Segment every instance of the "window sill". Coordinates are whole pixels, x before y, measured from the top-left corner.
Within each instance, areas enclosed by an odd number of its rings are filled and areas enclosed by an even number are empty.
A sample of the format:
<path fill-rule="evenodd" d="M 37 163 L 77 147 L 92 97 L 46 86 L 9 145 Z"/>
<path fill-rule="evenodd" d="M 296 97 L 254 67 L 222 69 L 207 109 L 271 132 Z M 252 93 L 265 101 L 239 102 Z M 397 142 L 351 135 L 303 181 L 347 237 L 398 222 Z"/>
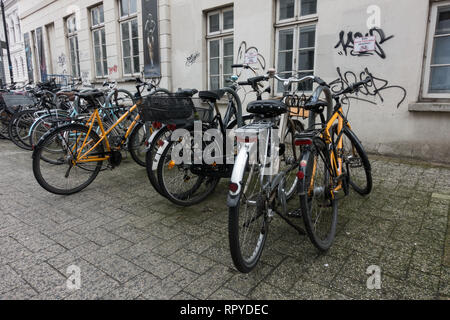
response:
<path fill-rule="evenodd" d="M 408 110 L 411 112 L 450 112 L 450 103 L 440 103 L 436 102 L 432 103 L 433 102 L 429 102 L 427 103 L 413 103 L 409 104 Z"/>

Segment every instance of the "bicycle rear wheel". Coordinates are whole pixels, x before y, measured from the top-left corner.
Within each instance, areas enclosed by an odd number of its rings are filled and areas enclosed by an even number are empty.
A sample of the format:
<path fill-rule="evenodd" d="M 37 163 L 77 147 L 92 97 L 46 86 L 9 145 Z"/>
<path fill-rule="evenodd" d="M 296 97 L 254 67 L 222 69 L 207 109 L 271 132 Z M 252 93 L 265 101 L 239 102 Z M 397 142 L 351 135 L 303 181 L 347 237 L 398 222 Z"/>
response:
<path fill-rule="evenodd" d="M 101 169 L 103 161 L 96 161 L 84 163 L 79 163 L 76 161 L 77 155 L 81 155 L 91 149 L 100 139 L 98 135 L 92 131 L 89 134 L 89 127 L 76 124 L 69 124 L 56 129 L 43 138 L 35 148 L 33 155 L 33 173 L 38 183 L 46 190 L 52 193 L 60 195 L 69 195 L 79 192 L 87 187 L 94 181 Z M 104 148 L 101 142 L 89 155 L 90 157 L 101 158 L 105 158 Z M 84 141 L 88 143 L 82 148 Z"/>
<path fill-rule="evenodd" d="M 327 158 L 327 149 L 325 143 L 316 141 L 316 144 L 311 151 L 306 153 L 303 157 L 302 162 L 306 161 L 306 168 L 303 168 L 304 178 L 300 186 L 300 206 L 308 236 L 314 245 L 321 251 L 327 251 L 331 246 L 334 240 L 336 233 L 338 206 L 338 202 L 333 192 L 332 176 L 328 168 Z"/>
<path fill-rule="evenodd" d="M 171 132 L 167 126 L 165 126 L 155 133 L 155 135 L 152 140 L 146 154 L 146 164 L 147 174 L 151 184 L 153 187 L 160 195 L 165 196 L 161 189 L 159 184 L 157 171 L 160 158 L 165 148 L 165 145 L 170 142 L 170 138 Z"/>
<path fill-rule="evenodd" d="M 7 111 L 5 107 L 4 106 L 0 106 L 0 139 L 9 139 L 9 135 L 8 131 L 9 123 L 11 116 Z"/>
<path fill-rule="evenodd" d="M 178 156 L 183 160 L 183 153 L 189 148 L 191 148 L 192 140 L 190 134 L 177 141 L 170 141 L 164 150 L 159 161 L 157 172 L 161 191 L 166 198 L 177 205 L 186 207 L 198 204 L 208 197 L 212 193 L 213 193 L 219 182 L 220 178 L 197 175 L 191 171 L 194 165 L 194 161 L 189 159 L 187 163 L 173 157 Z"/>
<path fill-rule="evenodd" d="M 35 120 L 34 114 L 37 110 L 31 109 L 16 113 L 13 117 L 9 124 L 8 131 L 10 137 L 12 142 L 19 147 L 25 150 L 31 151 L 32 147 L 29 143 L 29 132 L 31 127 Z"/>
<path fill-rule="evenodd" d="M 139 165 L 146 168 L 146 144 L 150 136 L 152 131 L 151 126 L 143 123 L 139 123 L 133 130 L 128 141 L 128 149 L 134 161 Z"/>
<path fill-rule="evenodd" d="M 255 268 L 261 256 L 266 240 L 268 232 L 267 211 L 267 206 L 265 194 L 262 189 L 260 181 L 259 166 L 255 164 L 251 166 L 247 165 L 247 169 L 242 180 L 242 191 L 238 199 L 238 205 L 234 207 L 229 207 L 229 238 L 230 250 L 233 262 L 236 268 L 243 273 L 249 273 Z"/>

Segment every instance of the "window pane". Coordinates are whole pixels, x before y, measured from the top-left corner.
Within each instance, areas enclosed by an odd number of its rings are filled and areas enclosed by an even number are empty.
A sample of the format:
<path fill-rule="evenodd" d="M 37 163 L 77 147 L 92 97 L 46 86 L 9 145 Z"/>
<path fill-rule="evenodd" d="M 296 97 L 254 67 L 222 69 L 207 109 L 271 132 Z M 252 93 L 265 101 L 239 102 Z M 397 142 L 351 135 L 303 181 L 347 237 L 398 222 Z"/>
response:
<path fill-rule="evenodd" d="M 106 59 L 103 63 L 104 74 L 105 76 L 108 75 L 108 65 Z"/>
<path fill-rule="evenodd" d="M 219 13 L 212 15 L 209 18 L 209 31 L 210 33 L 220 31 L 220 18 Z"/>
<path fill-rule="evenodd" d="M 295 14 L 295 0 L 279 0 L 280 2 L 280 14 L 279 19 L 281 20 L 286 19 L 293 18 Z"/>
<path fill-rule="evenodd" d="M 103 71 L 102 67 L 102 63 L 103 62 L 100 61 L 96 62 L 96 75 L 99 77 L 103 76 L 102 71 Z"/>
<path fill-rule="evenodd" d="M 299 53 L 299 64 L 298 69 L 301 70 L 314 70 L 314 50 L 301 50 Z"/>
<path fill-rule="evenodd" d="M 130 14 L 133 14 L 137 12 L 137 0 L 130 0 L 130 8 L 129 10 Z"/>
<path fill-rule="evenodd" d="M 301 91 L 312 91 L 313 87 L 313 82 L 312 80 L 308 80 L 308 81 L 301 83 L 298 86 L 298 90 Z M 299 72 L 298 75 L 299 78 L 311 75 L 313 75 L 313 73 L 311 72 Z"/>
<path fill-rule="evenodd" d="M 433 53 L 432 64 L 450 64 L 450 36 L 447 36 L 443 37 L 439 37 L 435 38 L 434 51 Z"/>
<path fill-rule="evenodd" d="M 215 77 L 210 77 L 210 89 L 212 90 L 216 90 L 220 89 L 220 77 L 218 76 L 213 76 Z"/>
<path fill-rule="evenodd" d="M 226 75 L 231 75 L 233 72 L 233 68 L 231 67 L 233 63 L 233 57 L 226 57 L 225 59 L 224 57 L 224 62 L 223 73 Z"/>
<path fill-rule="evenodd" d="M 135 56 L 133 60 L 134 64 L 134 73 L 139 73 L 140 71 L 140 63 L 139 56 Z"/>
<path fill-rule="evenodd" d="M 449 34 L 450 32 L 450 7 L 445 7 L 447 8 L 441 8 L 439 11 L 438 16 L 438 20 L 436 29 L 436 33 L 437 35 L 444 34 Z"/>
<path fill-rule="evenodd" d="M 129 15 L 130 12 L 129 7 L 129 0 L 120 0 L 121 16 L 124 16 Z"/>
<path fill-rule="evenodd" d="M 102 5 L 98 7 L 99 13 L 99 23 L 104 23 L 104 14 L 103 5 Z"/>
<path fill-rule="evenodd" d="M 139 43 L 138 39 L 135 39 L 132 41 L 133 45 L 133 54 L 134 56 L 139 55 Z"/>
<path fill-rule="evenodd" d="M 136 19 L 131 22 L 132 36 L 132 38 L 138 38 L 138 23 L 137 19 Z"/>
<path fill-rule="evenodd" d="M 224 39 L 224 56 L 233 56 L 233 42 L 234 42 L 232 38 L 226 38 L 228 39 Z"/>
<path fill-rule="evenodd" d="M 317 13 L 317 0 L 301 0 L 301 16 L 303 16 Z"/>
<path fill-rule="evenodd" d="M 215 58 L 216 59 L 210 59 L 210 75 L 216 75 L 220 74 L 219 71 L 219 66 L 220 64 L 219 59 Z"/>
<path fill-rule="evenodd" d="M 100 45 L 100 41 L 99 32 L 98 30 L 96 31 L 94 31 L 94 44 L 95 46 L 99 46 Z"/>
<path fill-rule="evenodd" d="M 131 56 L 131 52 L 130 43 L 129 41 L 124 41 L 123 44 L 123 53 L 124 57 L 129 57 Z"/>
<path fill-rule="evenodd" d="M 124 23 L 120 26 L 122 26 L 122 40 L 128 40 L 129 38 L 129 23 L 127 22 L 128 23 Z"/>
<path fill-rule="evenodd" d="M 300 28 L 300 37 L 299 48 L 307 48 L 314 47 L 315 45 L 315 26 L 310 26 L 308 27 Z"/>
<path fill-rule="evenodd" d="M 292 29 L 288 29 L 290 30 L 284 30 L 280 31 L 279 36 L 279 49 L 280 51 L 291 50 L 293 49 L 293 40 L 294 30 Z"/>
<path fill-rule="evenodd" d="M 96 62 L 100 62 L 102 60 L 102 56 L 100 47 L 95 47 L 95 58 Z"/>
<path fill-rule="evenodd" d="M 292 71 L 293 67 L 293 52 L 291 51 L 292 52 L 287 52 L 279 53 L 278 62 L 278 72 Z"/>
<path fill-rule="evenodd" d="M 126 74 L 130 74 L 132 73 L 131 68 L 131 58 L 124 58 L 124 73 Z"/>
<path fill-rule="evenodd" d="M 102 39 L 101 43 L 104 45 L 106 45 L 106 39 L 105 30 L 103 27 L 101 30 L 101 41 Z"/>
<path fill-rule="evenodd" d="M 92 9 L 92 25 L 94 26 L 99 24 L 99 21 L 98 10 L 99 9 L 96 8 Z"/>
<path fill-rule="evenodd" d="M 432 67 L 431 70 L 430 93 L 449 93 L 450 91 L 450 67 Z"/>
<path fill-rule="evenodd" d="M 219 57 L 219 48 L 220 42 L 219 40 L 215 40 L 210 42 L 210 57 L 214 58 L 215 57 Z"/>
<path fill-rule="evenodd" d="M 226 30 L 235 28 L 234 27 L 234 12 L 232 9 L 231 11 L 227 11 L 223 13 L 224 25 L 223 29 Z"/>

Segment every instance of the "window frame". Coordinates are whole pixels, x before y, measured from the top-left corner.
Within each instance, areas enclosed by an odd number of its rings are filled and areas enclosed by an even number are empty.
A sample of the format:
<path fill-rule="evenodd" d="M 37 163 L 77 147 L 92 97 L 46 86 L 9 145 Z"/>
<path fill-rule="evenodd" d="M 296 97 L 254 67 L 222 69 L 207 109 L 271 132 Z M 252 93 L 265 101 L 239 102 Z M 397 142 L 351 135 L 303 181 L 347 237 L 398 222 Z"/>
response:
<path fill-rule="evenodd" d="M 138 35 L 137 39 L 138 45 L 138 53 L 137 57 L 139 58 L 139 71 L 141 68 L 140 46 L 139 35 L 139 22 L 137 16 L 119 22 L 120 33 L 121 51 L 122 57 L 121 61 L 122 65 L 122 73 L 124 77 L 133 77 L 141 74 L 141 71 L 135 73 L 135 69 L 134 58 L 136 57 L 133 53 L 133 44 L 132 29 L 131 25 L 134 20 L 138 25 Z M 123 41 L 124 43 L 123 36 L 123 31 L 122 24 L 129 24 L 129 39 L 128 39 L 130 46 L 131 73 L 125 73 L 125 61 L 124 50 Z"/>
<path fill-rule="evenodd" d="M 313 75 L 317 67 L 317 41 L 318 37 L 317 32 L 317 22 L 312 22 L 292 24 L 289 24 L 275 29 L 276 34 L 275 49 L 275 65 L 278 70 L 279 61 L 279 57 L 280 31 L 287 30 L 294 30 L 293 39 L 293 54 L 292 69 L 289 71 L 284 71 L 276 70 L 282 74 L 287 73 L 297 74 L 301 72 L 299 69 L 299 54 L 301 50 L 309 50 L 313 47 L 304 48 L 300 48 L 300 29 L 311 26 L 315 26 L 314 58 Z M 279 86 L 277 84 L 274 90 L 276 94 L 282 94 L 283 90 L 279 90 Z M 306 94 L 311 94 L 314 90 L 314 84 L 312 91 L 305 91 Z M 311 72 L 303 70 L 302 72 Z"/>
<path fill-rule="evenodd" d="M 229 6 L 219 9 L 210 11 L 206 13 L 206 17 L 207 21 L 206 26 L 206 35 L 207 69 L 207 86 L 208 90 L 212 90 L 211 83 L 211 49 L 210 43 L 214 41 L 219 41 L 219 89 L 225 87 L 224 78 L 225 73 L 224 72 L 224 44 L 225 40 L 229 39 L 233 39 L 233 52 L 232 59 L 234 62 L 234 51 L 235 47 L 234 30 L 235 23 L 234 14 L 234 6 Z M 228 29 L 224 29 L 224 13 L 228 12 L 233 11 L 233 28 Z M 210 17 L 219 13 L 219 31 L 210 32 Z"/>
<path fill-rule="evenodd" d="M 119 20 L 121 21 L 131 19 L 137 16 L 139 11 L 138 8 L 138 0 L 118 0 Z M 121 5 L 122 1 L 127 1 L 128 3 L 128 8 L 130 8 L 130 5 L 131 1 L 136 1 L 136 12 L 130 14 L 129 12 L 127 15 L 122 15 L 122 7 Z"/>
<path fill-rule="evenodd" d="M 307 15 L 301 15 L 301 0 L 294 0 L 294 18 L 280 19 L 280 15 L 281 9 L 280 11 L 281 1 L 277 0 L 276 11 L 276 22 L 279 23 L 286 23 L 305 20 L 313 19 L 318 17 L 318 13 L 316 9 L 316 13 Z"/>
<path fill-rule="evenodd" d="M 106 44 L 106 32 L 104 14 L 104 7 L 103 3 L 102 3 L 90 8 L 89 13 L 90 11 L 90 17 L 91 31 L 92 43 L 94 62 L 94 70 L 96 79 L 103 79 L 108 77 L 108 59 Z M 97 60 L 95 48 L 96 48 L 95 41 L 95 33 L 99 31 L 99 37 L 101 54 L 102 70 L 102 75 L 98 75 L 97 70 Z M 103 10 L 103 22 L 99 22 L 98 24 L 94 25 L 93 14 L 94 10 L 98 10 L 101 6 Z M 105 60 L 107 64 L 107 69 L 104 71 L 104 64 Z M 105 43 L 105 52 L 103 49 L 103 40 Z M 103 38 L 102 31 L 104 29 L 105 38 Z"/>
<path fill-rule="evenodd" d="M 224 44 L 225 40 L 229 39 L 233 39 L 233 62 L 234 60 L 234 47 L 235 49 L 234 35 L 227 35 L 222 37 L 217 37 L 211 38 L 207 40 L 208 66 L 207 80 L 208 84 L 208 90 L 213 90 L 211 86 L 211 76 L 219 76 L 219 89 L 225 87 L 224 78 L 225 75 L 224 70 L 224 57 L 225 59 L 224 50 Z M 219 75 L 211 75 L 211 51 L 210 53 L 211 48 L 210 43 L 214 41 L 219 41 Z"/>
<path fill-rule="evenodd" d="M 232 7 L 228 7 L 216 10 L 211 11 L 207 13 L 207 35 L 208 37 L 215 36 L 225 35 L 234 33 L 234 6 L 230 6 Z M 229 12 L 233 10 L 233 28 L 229 29 L 224 29 L 224 13 Z M 210 17 L 217 14 L 219 14 L 219 29 L 218 31 L 210 32 Z"/>
<path fill-rule="evenodd" d="M 81 75 L 81 68 L 79 50 L 78 30 L 76 14 L 73 14 L 65 18 L 65 23 L 66 37 L 68 45 L 69 54 L 70 68 L 71 75 L 74 77 L 80 77 Z M 77 70 L 77 74 L 73 74 L 73 66 L 74 64 L 72 60 L 71 43 L 72 38 L 75 42 L 77 46 L 77 50 L 75 50 L 76 60 L 75 66 Z M 73 19 L 75 28 L 72 30 L 69 29 L 69 20 L 70 20 Z"/>
<path fill-rule="evenodd" d="M 431 62 L 434 54 L 435 46 L 436 32 L 438 17 L 438 13 L 440 8 L 450 7 L 450 1 L 444 1 L 446 2 L 433 3 L 430 9 L 430 15 L 429 20 L 430 22 L 428 27 L 425 59 L 425 63 L 422 82 L 422 98 L 441 99 L 450 99 L 450 92 L 444 93 L 430 93 L 431 75 L 431 70 L 432 66 L 434 66 Z M 443 35 L 439 35 L 436 37 L 442 37 L 449 36 L 450 33 Z M 450 66 L 450 64 L 441 64 L 435 66 Z"/>

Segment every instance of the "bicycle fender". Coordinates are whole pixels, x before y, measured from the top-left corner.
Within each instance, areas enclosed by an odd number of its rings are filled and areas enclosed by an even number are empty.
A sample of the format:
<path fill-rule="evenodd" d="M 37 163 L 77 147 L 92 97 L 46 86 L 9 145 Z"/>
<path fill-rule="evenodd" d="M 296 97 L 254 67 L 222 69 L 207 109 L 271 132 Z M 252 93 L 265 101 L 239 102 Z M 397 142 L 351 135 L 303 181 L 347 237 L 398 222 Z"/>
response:
<path fill-rule="evenodd" d="M 304 177 L 301 181 L 300 179 L 299 182 L 297 186 L 298 190 L 298 194 L 301 196 L 305 195 L 308 190 L 306 183 L 305 184 L 308 165 L 311 155 L 311 151 L 309 150 L 305 150 L 301 159 L 299 167 L 299 172 L 302 172 Z"/>
<path fill-rule="evenodd" d="M 152 167 L 152 171 L 156 171 L 158 169 L 158 165 L 162 155 L 167 147 L 168 147 L 169 143 L 168 141 L 165 141 L 163 146 L 159 147 L 154 159 Z"/>
<path fill-rule="evenodd" d="M 147 152 L 150 148 L 150 147 L 156 136 L 161 130 L 163 128 L 156 130 L 155 130 L 148 140 L 148 147 L 146 148 Z"/>
<path fill-rule="evenodd" d="M 234 193 L 230 191 L 228 196 L 227 203 L 227 207 L 234 207 L 238 206 L 239 196 L 242 190 L 242 182 L 246 167 L 249 155 L 247 148 L 242 148 L 239 153 L 236 159 L 231 179 L 231 183 L 234 183 L 238 185 L 238 190 Z"/>

